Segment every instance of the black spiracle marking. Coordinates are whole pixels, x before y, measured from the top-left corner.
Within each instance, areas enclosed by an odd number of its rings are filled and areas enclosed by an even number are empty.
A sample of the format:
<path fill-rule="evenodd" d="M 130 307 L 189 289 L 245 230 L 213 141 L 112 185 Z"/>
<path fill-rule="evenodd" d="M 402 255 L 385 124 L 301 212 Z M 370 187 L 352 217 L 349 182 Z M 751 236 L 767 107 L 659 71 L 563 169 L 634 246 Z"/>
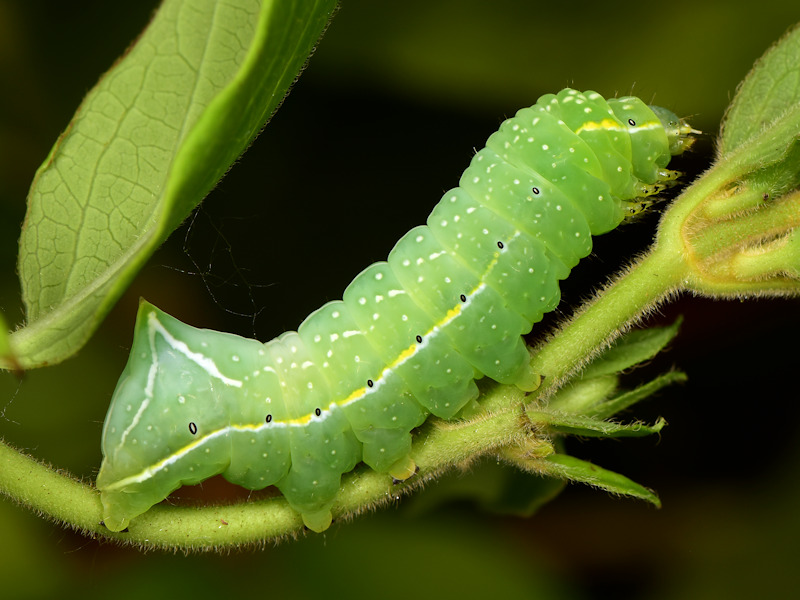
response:
<path fill-rule="evenodd" d="M 270 414 L 269 413 L 266 417 L 265 421 L 266 423 L 270 423 L 272 420 L 272 415 Z"/>
<path fill-rule="evenodd" d="M 504 247 L 504 245 L 502 241 L 498 241 L 497 243 L 497 247 L 500 249 L 503 249 Z"/>
<path fill-rule="evenodd" d="M 320 408 L 316 408 L 315 411 L 315 415 L 319 417 L 320 415 L 321 417 L 321 412 L 322 412 Z"/>
<path fill-rule="evenodd" d="M 460 299 L 462 302 L 466 302 L 467 300 L 467 299 L 466 295 L 462 294 L 460 295 Z"/>
<path fill-rule="evenodd" d="M 373 380 L 369 379 L 367 381 L 367 386 L 371 388 L 375 385 L 374 384 Z"/>
<path fill-rule="evenodd" d="M 415 338 L 417 342 L 418 343 L 422 343 L 423 339 L 422 336 L 418 335 L 417 334 Z"/>
<path fill-rule="evenodd" d="M 634 119 L 630 118 L 628 119 L 628 123 L 631 127 L 635 127 L 636 125 L 636 123 Z"/>
<path fill-rule="evenodd" d="M 189 425 L 189 430 L 192 435 L 196 435 L 197 433 L 197 426 L 194 422 L 190 422 Z"/>
<path fill-rule="evenodd" d="M 534 195 L 538 195 L 540 194 L 540 190 L 539 188 L 534 186 L 533 188 L 532 186 L 532 192 Z"/>

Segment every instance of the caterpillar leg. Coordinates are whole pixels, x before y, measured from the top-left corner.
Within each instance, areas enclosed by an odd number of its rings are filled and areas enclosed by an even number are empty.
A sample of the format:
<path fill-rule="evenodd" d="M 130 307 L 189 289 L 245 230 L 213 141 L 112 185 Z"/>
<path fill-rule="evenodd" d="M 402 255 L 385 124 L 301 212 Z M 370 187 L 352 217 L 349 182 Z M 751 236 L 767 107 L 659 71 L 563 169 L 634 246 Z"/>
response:
<path fill-rule="evenodd" d="M 417 471 L 417 467 L 411 456 L 406 456 L 395 463 L 390 468 L 388 472 L 396 481 L 403 481 L 414 475 Z"/>
<path fill-rule="evenodd" d="M 651 200 L 650 197 L 659 195 L 662 192 L 678 184 L 678 179 L 684 174 L 680 171 L 667 169 L 660 169 L 658 172 L 658 182 L 651 184 L 640 183 L 638 187 L 638 193 L 637 197 L 623 203 L 628 212 L 627 218 L 635 217 L 644 212 L 659 199 Z"/>
<path fill-rule="evenodd" d="M 680 171 L 667 169 L 660 169 L 658 172 L 658 178 L 660 183 L 664 184 L 667 182 L 676 182 L 684 174 Z M 673 184 L 666 184 L 669 185 L 675 185 Z"/>
<path fill-rule="evenodd" d="M 314 512 L 305 512 L 301 514 L 305 527 L 317 533 L 323 532 L 329 528 L 332 522 L 332 514 L 329 508 L 325 508 Z"/>
<path fill-rule="evenodd" d="M 629 203 L 639 203 L 645 198 L 659 194 L 665 190 L 677 185 L 679 178 L 684 174 L 680 171 L 667 169 L 659 169 L 657 172 L 657 181 L 651 184 L 645 183 L 639 183 L 636 198 L 630 200 Z"/>
<path fill-rule="evenodd" d="M 531 392 L 536 390 L 540 387 L 542 379 L 541 375 L 538 374 L 531 370 L 529 365 L 526 364 L 522 377 L 514 384 L 520 389 L 526 392 Z"/>

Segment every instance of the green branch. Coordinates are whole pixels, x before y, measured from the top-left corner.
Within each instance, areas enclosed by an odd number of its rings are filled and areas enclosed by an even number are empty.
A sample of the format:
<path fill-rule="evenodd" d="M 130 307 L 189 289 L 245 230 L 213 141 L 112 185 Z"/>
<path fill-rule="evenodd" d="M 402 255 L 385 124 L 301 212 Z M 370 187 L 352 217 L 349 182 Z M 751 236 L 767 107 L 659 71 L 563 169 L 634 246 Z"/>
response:
<path fill-rule="evenodd" d="M 111 533 L 101 524 L 102 510 L 99 493 L 91 486 L 79 482 L 0 443 L 0 490 L 14 500 L 46 516 L 83 532 L 145 547 L 192 550 L 211 549 L 255 543 L 295 535 L 302 530 L 302 520 L 281 497 L 226 506 L 192 507 L 157 506 L 135 520 L 126 532 Z M 399 496 L 419 487 L 429 479 L 448 469 L 465 464 L 481 455 L 522 441 L 541 446 L 545 455 L 554 451 L 545 437 L 531 438 L 528 422 L 520 408 L 524 394 L 512 386 L 497 386 L 487 394 L 489 399 L 511 408 L 502 412 L 482 414 L 470 420 L 453 422 L 432 421 L 419 433 L 412 454 L 420 472 L 407 483 L 394 485 L 391 476 L 363 468 L 346 475 L 333 510 L 336 519 L 346 518 L 392 501 Z"/>

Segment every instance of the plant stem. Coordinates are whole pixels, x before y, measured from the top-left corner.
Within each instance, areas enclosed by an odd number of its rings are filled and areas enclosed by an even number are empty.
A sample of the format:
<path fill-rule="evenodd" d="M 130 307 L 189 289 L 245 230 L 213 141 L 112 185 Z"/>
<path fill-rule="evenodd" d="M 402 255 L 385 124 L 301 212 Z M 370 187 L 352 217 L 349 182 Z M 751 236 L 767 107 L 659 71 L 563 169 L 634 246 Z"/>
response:
<path fill-rule="evenodd" d="M 302 529 L 302 520 L 281 497 L 224 506 L 211 506 L 199 508 L 159 505 L 137 518 L 126 532 L 112 533 L 101 525 L 102 507 L 97 490 L 37 462 L 0 442 L 0 490 L 14 500 L 73 528 L 149 548 L 207 550 L 258 543 L 295 535 Z M 421 470 L 406 483 L 394 485 L 391 476 L 364 467 L 345 475 L 333 512 L 338 519 L 347 518 L 391 501 L 419 487 L 427 480 L 446 469 L 468 462 L 478 456 L 523 439 L 529 444 L 537 442 L 529 437 L 528 424 L 520 408 L 522 393 L 511 386 L 498 386 L 487 393 L 494 404 L 513 398 L 509 408 L 500 412 L 481 415 L 471 420 L 450 422 L 431 421 L 415 441 L 412 455 Z"/>
<path fill-rule="evenodd" d="M 685 263 L 669 249 L 659 244 L 598 295 L 542 348 L 534 356 L 531 363 L 533 371 L 545 377 L 545 387 L 548 392 L 555 390 L 560 382 L 583 366 L 594 356 L 657 304 L 679 288 L 686 273 Z"/>
<path fill-rule="evenodd" d="M 59 522 L 65 523 L 78 530 L 91 531 L 98 531 L 102 517 L 102 507 L 98 494 L 93 488 L 47 466 L 38 462 L 0 441 L 0 492 L 41 514 L 46 515 Z"/>

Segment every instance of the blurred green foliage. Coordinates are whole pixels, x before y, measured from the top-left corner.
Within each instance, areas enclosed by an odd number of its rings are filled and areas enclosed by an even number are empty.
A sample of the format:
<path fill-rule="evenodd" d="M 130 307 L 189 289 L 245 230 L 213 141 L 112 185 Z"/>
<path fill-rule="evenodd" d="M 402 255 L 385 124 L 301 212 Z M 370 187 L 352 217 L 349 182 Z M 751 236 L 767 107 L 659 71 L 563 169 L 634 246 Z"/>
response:
<path fill-rule="evenodd" d="M 639 3 L 607 2 L 536 3 L 524 0 L 411 0 L 401 3 L 346 0 L 290 97 L 253 147 L 205 203 L 193 225 L 179 230 L 146 268 L 92 341 L 76 358 L 50 369 L 0 378 L 0 434 L 9 442 L 80 477 L 93 478 L 100 463 L 99 436 L 107 403 L 126 358 L 139 294 L 185 321 L 267 339 L 298 324 L 312 309 L 335 297 L 362 267 L 385 256 L 402 233 L 422 220 L 444 190 L 454 185 L 472 153 L 504 118 L 544 94 L 568 85 L 609 95 L 632 93 L 672 109 L 713 136 L 737 84 L 767 47 L 800 18 L 798 6 L 787 1 Z M 5 501 L 0 502 L 0 596 L 11 598 L 189 595 L 197 599 L 232 593 L 293 597 L 509 597 L 724 598 L 776 597 L 798 587 L 799 486 L 798 402 L 789 374 L 796 372 L 797 302 L 721 303 L 687 301 L 665 308 L 665 321 L 682 311 L 686 325 L 663 365 L 674 362 L 689 373 L 688 386 L 651 403 L 652 416 L 664 415 L 669 422 L 657 447 L 651 439 L 577 444 L 569 449 L 658 490 L 665 506 L 661 511 L 573 487 L 530 519 L 498 518 L 453 502 L 415 510 L 416 499 L 297 542 L 223 557 L 144 554 L 79 538 Z M 0 307 L 10 325 L 23 321 L 15 272 L 16 244 L 30 178 L 87 91 L 145 25 L 156 2 L 5 0 L 0 6 L 0 236 Z M 653 219 L 599 242 L 596 259 L 568 282 L 564 296 L 572 307 L 606 274 L 618 267 L 612 255 L 616 242 L 627 257 L 649 241 Z M 693 155 L 700 165 L 710 162 L 710 142 Z"/>

